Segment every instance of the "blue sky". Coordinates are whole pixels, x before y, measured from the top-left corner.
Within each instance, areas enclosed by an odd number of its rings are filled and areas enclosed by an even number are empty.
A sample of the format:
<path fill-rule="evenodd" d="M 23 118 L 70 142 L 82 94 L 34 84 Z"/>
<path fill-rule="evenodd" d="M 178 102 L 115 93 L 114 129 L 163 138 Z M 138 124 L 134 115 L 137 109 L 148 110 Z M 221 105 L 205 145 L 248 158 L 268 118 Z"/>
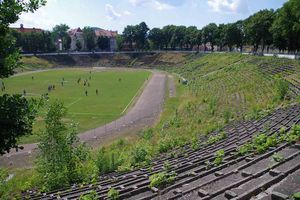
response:
<path fill-rule="evenodd" d="M 72 28 L 88 26 L 99 27 L 111 30 L 117 30 L 121 33 L 126 25 L 133 24 L 137 24 L 144 20 L 150 28 L 157 27 L 162 27 L 169 24 L 182 25 L 194 25 L 200 28 L 211 22 L 220 23 L 228 23 L 247 18 L 250 15 L 262 9 L 269 8 L 277 9 L 282 6 L 287 0 L 48 0 L 47 4 L 34 13 L 28 13 L 22 14 L 19 21 L 11 26 L 19 26 L 20 23 L 24 23 L 24 27 L 31 27 L 42 28 L 50 31 L 55 24 L 66 23 Z"/>

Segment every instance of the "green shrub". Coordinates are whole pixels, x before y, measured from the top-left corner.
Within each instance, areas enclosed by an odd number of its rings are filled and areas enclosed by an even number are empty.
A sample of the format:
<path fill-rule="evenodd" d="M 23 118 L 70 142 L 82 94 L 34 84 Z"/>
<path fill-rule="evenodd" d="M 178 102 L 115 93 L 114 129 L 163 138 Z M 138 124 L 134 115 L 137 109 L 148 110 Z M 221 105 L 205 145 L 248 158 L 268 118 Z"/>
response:
<path fill-rule="evenodd" d="M 150 162 L 151 157 L 149 151 L 144 143 L 140 143 L 142 144 L 137 144 L 133 150 L 131 152 L 132 161 L 132 165 L 136 165 L 143 162 Z"/>
<path fill-rule="evenodd" d="M 159 153 L 164 153 L 171 149 L 175 146 L 174 141 L 175 140 L 169 137 L 170 136 L 165 136 L 164 138 L 159 141 L 158 145 L 158 149 Z"/>
<path fill-rule="evenodd" d="M 48 191 L 67 186 L 72 183 L 79 183 L 87 181 L 95 175 L 93 170 L 91 171 L 93 165 L 90 161 L 90 154 L 86 146 L 78 142 L 76 125 L 67 125 L 63 120 L 66 114 L 66 109 L 62 103 L 56 101 L 52 104 L 51 104 L 45 119 L 46 125 L 45 131 L 40 134 L 41 141 L 39 144 L 39 155 L 37 165 L 37 169 L 43 186 L 42 190 Z"/>
<path fill-rule="evenodd" d="M 99 198 L 99 197 L 96 191 L 94 190 L 93 190 L 89 192 L 80 196 L 79 200 L 94 200 Z"/>
<path fill-rule="evenodd" d="M 281 78 L 277 78 L 276 81 L 276 86 L 278 98 L 281 100 L 284 100 L 289 90 L 289 85 L 288 81 L 284 80 L 286 79 Z"/>
<path fill-rule="evenodd" d="M 295 193 L 293 194 L 293 198 L 296 200 L 300 200 L 300 192 Z"/>
<path fill-rule="evenodd" d="M 276 162 L 280 162 L 284 160 L 284 157 L 281 155 L 277 153 L 275 153 L 272 155 L 272 159 Z"/>
<path fill-rule="evenodd" d="M 154 129 L 150 128 L 142 132 L 142 138 L 146 140 L 150 140 L 153 136 L 154 135 L 153 130 Z"/>
<path fill-rule="evenodd" d="M 96 161 L 96 165 L 98 169 L 98 172 L 102 174 L 111 172 L 117 170 L 119 166 L 121 166 L 123 163 L 123 159 L 122 159 L 120 151 L 118 149 L 112 150 L 113 149 L 106 150 L 105 148 L 101 148 L 98 153 L 97 156 Z"/>
<path fill-rule="evenodd" d="M 199 148 L 199 141 L 197 137 L 197 136 L 194 135 L 191 140 L 191 147 L 194 151 L 195 150 Z"/>
<path fill-rule="evenodd" d="M 247 143 L 243 145 L 240 146 L 240 148 L 239 146 L 237 150 L 239 155 L 243 156 L 249 154 L 249 153 L 253 148 L 252 144 L 248 143 Z"/>
<path fill-rule="evenodd" d="M 210 99 L 209 106 L 210 114 L 213 115 L 215 114 L 217 105 L 217 99 L 218 98 L 214 97 Z"/>
<path fill-rule="evenodd" d="M 207 141 L 206 143 L 209 145 L 213 144 L 220 141 L 221 140 L 225 139 L 227 138 L 227 134 L 226 133 L 222 131 L 223 132 L 221 132 L 215 136 L 210 136 Z"/>
<path fill-rule="evenodd" d="M 224 120 L 226 124 L 230 121 L 231 115 L 230 111 L 226 110 L 226 112 L 225 110 L 223 114 Z"/>
<path fill-rule="evenodd" d="M 161 173 L 154 174 L 149 177 L 150 183 L 150 187 L 154 187 L 158 188 L 164 186 L 169 183 L 173 183 L 174 182 L 176 178 L 176 174 L 173 172 L 167 173 L 169 172 L 159 172 Z"/>
<path fill-rule="evenodd" d="M 107 195 L 108 199 L 113 200 L 118 200 L 119 198 L 119 191 L 113 188 L 112 188 L 108 191 Z"/>
<path fill-rule="evenodd" d="M 218 150 L 215 154 L 215 158 L 214 163 L 215 166 L 220 166 L 218 165 L 222 164 L 224 158 L 225 152 L 223 149 Z"/>

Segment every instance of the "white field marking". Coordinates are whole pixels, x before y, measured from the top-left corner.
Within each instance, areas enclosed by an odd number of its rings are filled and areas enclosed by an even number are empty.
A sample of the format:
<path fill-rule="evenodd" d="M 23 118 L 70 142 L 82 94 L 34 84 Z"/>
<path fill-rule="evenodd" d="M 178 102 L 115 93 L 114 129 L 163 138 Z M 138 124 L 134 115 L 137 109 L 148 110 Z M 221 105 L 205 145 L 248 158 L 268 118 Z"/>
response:
<path fill-rule="evenodd" d="M 68 112 L 68 114 L 77 115 L 88 115 L 103 116 L 120 116 L 117 114 L 103 114 L 91 113 L 87 113 L 73 112 Z"/>
<path fill-rule="evenodd" d="M 67 107 L 69 107 L 78 102 L 83 98 L 78 98 L 78 99 L 66 106 Z"/>
<path fill-rule="evenodd" d="M 141 90 L 145 87 L 144 86 L 143 84 L 136 93 L 131 100 L 124 109 L 121 113 L 121 115 L 124 113 L 131 104 L 140 91 Z M 146 81 L 146 85 L 149 80 L 150 82 L 150 78 L 152 78 L 152 77 L 150 74 L 148 77 L 148 81 Z"/>

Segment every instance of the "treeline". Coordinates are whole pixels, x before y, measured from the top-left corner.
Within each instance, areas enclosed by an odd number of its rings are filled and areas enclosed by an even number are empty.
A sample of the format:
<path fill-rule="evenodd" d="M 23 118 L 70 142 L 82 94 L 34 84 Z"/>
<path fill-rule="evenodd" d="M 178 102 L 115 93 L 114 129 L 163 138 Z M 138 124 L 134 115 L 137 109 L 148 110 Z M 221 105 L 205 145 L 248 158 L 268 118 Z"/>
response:
<path fill-rule="evenodd" d="M 275 11 L 271 9 L 262 10 L 252 15 L 244 20 L 240 20 L 234 23 L 220 24 L 211 23 L 200 29 L 194 26 L 182 26 L 168 25 L 161 28 L 154 28 L 150 29 L 145 22 L 135 25 L 129 25 L 125 27 L 123 33 L 116 38 L 117 45 L 119 51 L 160 50 L 195 50 L 214 51 L 216 47 L 218 51 L 230 50 L 228 51 L 236 50 L 243 51 L 244 46 L 252 46 L 252 52 L 263 52 L 271 48 L 284 52 L 297 53 L 300 49 L 300 0 L 289 0 L 279 9 Z M 16 45 L 21 48 L 23 52 L 54 52 L 59 49 L 58 40 L 61 39 L 63 51 L 69 51 L 71 47 L 71 39 L 68 33 L 69 28 L 65 23 L 54 27 L 52 31 L 24 33 L 12 31 L 13 35 L 16 39 Z M 104 36 L 96 37 L 94 29 L 90 27 L 83 27 L 83 41 L 77 40 L 75 46 L 77 51 L 84 50 L 101 50 L 105 51 L 110 50 L 110 39 Z"/>
<path fill-rule="evenodd" d="M 58 40 L 61 39 L 62 41 L 63 49 L 65 50 L 69 50 L 70 48 L 71 43 L 71 39 L 69 35 L 68 34 L 69 27 L 65 24 L 59 24 L 61 25 L 57 25 L 51 30 L 53 31 L 42 31 L 20 32 L 12 29 L 11 33 L 16 39 L 16 46 L 20 48 L 24 52 L 54 52 L 58 50 Z"/>
<path fill-rule="evenodd" d="M 231 52 L 235 47 L 241 51 L 245 45 L 251 45 L 253 52 L 269 50 L 270 47 L 278 49 L 280 51 L 299 52 L 300 48 L 300 0 L 289 0 L 279 9 L 275 11 L 266 9 L 258 12 L 243 20 L 238 21 L 234 23 L 224 24 L 218 25 L 212 22 L 199 30 L 194 26 L 182 26 L 168 25 L 162 28 L 154 28 L 150 30 L 144 21 L 137 25 L 130 25 L 125 28 L 122 34 L 118 39 L 118 44 L 119 50 L 146 50 L 150 49 L 155 50 L 177 50 L 175 49 L 186 50 L 209 50 L 213 51 L 216 46 L 220 51 L 228 49 Z"/>
<path fill-rule="evenodd" d="M 61 24 L 56 26 L 50 31 L 40 31 L 22 32 L 12 29 L 11 32 L 15 39 L 16 40 L 15 45 L 20 48 L 22 52 L 30 53 L 43 52 L 55 52 L 59 50 L 59 40 L 61 40 L 62 48 L 63 51 L 69 51 L 71 48 L 71 44 L 72 40 L 67 31 L 71 28 L 65 24 Z M 96 49 L 103 50 L 110 50 L 110 40 L 108 37 L 104 36 L 97 37 L 93 28 L 89 27 L 84 27 L 82 31 L 83 32 L 82 36 L 84 40 L 76 40 L 75 46 L 77 51 L 84 50 L 86 49 L 91 51 Z"/>

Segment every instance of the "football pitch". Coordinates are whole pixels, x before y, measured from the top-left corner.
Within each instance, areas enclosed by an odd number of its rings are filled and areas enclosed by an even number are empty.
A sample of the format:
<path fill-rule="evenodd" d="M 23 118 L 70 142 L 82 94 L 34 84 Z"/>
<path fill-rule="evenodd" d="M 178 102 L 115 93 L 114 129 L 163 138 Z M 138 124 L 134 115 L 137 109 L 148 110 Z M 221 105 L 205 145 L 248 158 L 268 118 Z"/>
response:
<path fill-rule="evenodd" d="M 82 69 L 59 69 L 19 75 L 3 80 L 5 87 L 5 93 L 14 94 L 21 94 L 27 97 L 39 97 L 43 94 L 48 93 L 50 103 L 57 99 L 63 102 L 68 111 L 65 121 L 73 121 L 78 123 L 78 128 L 79 132 L 95 128 L 99 126 L 112 121 L 118 118 L 125 113 L 142 86 L 149 77 L 151 72 L 142 70 L 138 71 L 130 70 L 104 70 Z M 21 139 L 20 143 L 25 143 L 38 142 L 38 133 L 44 126 L 45 111 L 42 109 L 34 125 L 34 133 Z M 4 92 L 0 91 L 1 96 Z"/>

